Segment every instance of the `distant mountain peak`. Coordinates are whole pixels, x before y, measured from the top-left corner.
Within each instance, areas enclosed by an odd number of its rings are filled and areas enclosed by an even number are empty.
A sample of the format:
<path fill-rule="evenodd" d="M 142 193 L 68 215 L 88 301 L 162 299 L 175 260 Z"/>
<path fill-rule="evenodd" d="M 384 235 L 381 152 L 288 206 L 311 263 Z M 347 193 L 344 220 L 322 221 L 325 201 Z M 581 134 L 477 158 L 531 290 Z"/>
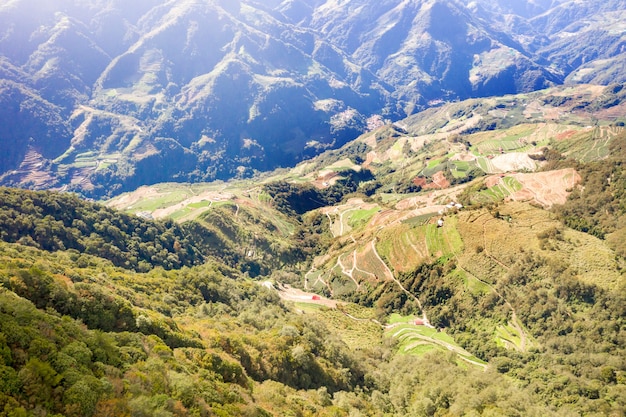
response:
<path fill-rule="evenodd" d="M 398 120 L 438 102 L 531 91 L 567 82 L 594 82 L 602 84 L 624 80 L 623 53 L 624 0 L 579 2 L 553 1 L 499 1 L 387 0 L 375 3 L 367 0 L 177 1 L 140 0 L 132 3 L 115 0 L 64 1 L 52 0 L 37 6 L 30 0 L 18 0 L 0 6 L 0 77 L 20 86 L 16 91 L 28 92 L 30 108 L 15 114 L 14 94 L 6 95 L 0 119 L 8 124 L 0 139 L 13 149 L 0 162 L 0 174 L 19 169 L 31 141 L 42 150 L 53 182 L 94 196 L 161 180 L 199 181 L 233 177 L 293 164 L 331 146 L 340 146 L 366 131 L 368 118 Z M 5 175 L 5 184 L 28 186 L 27 176 Z M 166 169 L 151 173 L 150 159 L 171 165 Z M 84 114 L 85 108 L 98 117 L 71 118 L 71 114 Z M 92 190 L 82 190 L 83 177 L 96 187 Z M 158 148 L 163 139 L 178 146 Z M 159 152 L 143 153 L 149 144 Z M 254 143 L 254 153 L 243 145 Z M 202 138 L 212 138 L 210 146 Z"/>

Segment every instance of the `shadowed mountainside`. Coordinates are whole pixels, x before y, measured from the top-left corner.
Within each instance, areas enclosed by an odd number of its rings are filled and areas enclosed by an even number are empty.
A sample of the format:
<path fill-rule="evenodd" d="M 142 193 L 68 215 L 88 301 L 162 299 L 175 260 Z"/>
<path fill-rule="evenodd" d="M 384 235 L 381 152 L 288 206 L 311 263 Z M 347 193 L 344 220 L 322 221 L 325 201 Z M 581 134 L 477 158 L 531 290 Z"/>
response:
<path fill-rule="evenodd" d="M 248 1 L 82 1 L 38 3 L 32 0 L 0 1 L 0 89 L 2 93 L 0 159 L 1 184 L 37 188 L 63 188 L 94 196 L 112 195 L 144 185 L 164 181 L 192 181 L 246 177 L 255 172 L 293 164 L 329 148 L 337 148 L 362 133 L 444 101 L 531 91 L 568 81 L 606 84 L 623 81 L 624 2 L 536 2 L 474 2 L 468 5 L 455 1 L 335 1 L 291 0 L 267 2 Z"/>

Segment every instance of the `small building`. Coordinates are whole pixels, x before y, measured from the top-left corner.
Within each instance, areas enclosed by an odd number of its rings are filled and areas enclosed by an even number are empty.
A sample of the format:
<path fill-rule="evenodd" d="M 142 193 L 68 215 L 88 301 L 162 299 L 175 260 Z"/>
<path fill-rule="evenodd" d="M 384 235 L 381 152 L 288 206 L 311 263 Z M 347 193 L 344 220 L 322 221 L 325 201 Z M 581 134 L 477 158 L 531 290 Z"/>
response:
<path fill-rule="evenodd" d="M 441 219 L 438 219 L 437 223 L 437 227 L 442 227 L 444 226 L 444 222 L 443 218 L 439 218 Z"/>

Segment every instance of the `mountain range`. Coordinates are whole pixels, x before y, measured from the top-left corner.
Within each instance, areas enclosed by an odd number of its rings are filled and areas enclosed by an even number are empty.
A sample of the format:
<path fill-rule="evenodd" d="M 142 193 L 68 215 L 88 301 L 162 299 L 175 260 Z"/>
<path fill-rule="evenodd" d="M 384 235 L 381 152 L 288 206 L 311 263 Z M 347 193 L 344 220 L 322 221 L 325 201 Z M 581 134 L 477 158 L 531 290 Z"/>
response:
<path fill-rule="evenodd" d="M 177 1 L 143 0 L 130 3 L 117 0 L 64 1 L 0 0 L 0 182 L 5 185 L 72 190 L 90 197 L 112 196 L 144 185 L 164 181 L 193 181 L 249 177 L 256 172 L 294 164 L 330 148 L 338 148 L 360 134 L 444 103 L 471 98 L 527 92 L 563 84 L 593 83 L 606 85 L 625 81 L 625 1 L 508 1 L 402 0 L 366 1 L 308 0 L 262 1 L 191 0 Z"/>

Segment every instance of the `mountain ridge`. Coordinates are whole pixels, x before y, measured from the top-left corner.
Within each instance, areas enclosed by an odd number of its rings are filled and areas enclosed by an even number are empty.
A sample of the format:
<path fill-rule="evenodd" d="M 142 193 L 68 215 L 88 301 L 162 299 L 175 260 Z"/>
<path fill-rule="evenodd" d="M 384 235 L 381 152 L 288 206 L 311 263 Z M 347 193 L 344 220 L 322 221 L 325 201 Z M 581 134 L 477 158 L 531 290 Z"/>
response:
<path fill-rule="evenodd" d="M 427 1 L 411 2 L 390 1 L 371 4 L 358 0 L 340 4 L 330 1 L 236 2 L 140 2 L 69 3 L 59 10 L 54 1 L 27 14 L 30 2 L 22 0 L 0 7 L 0 18 L 5 28 L 0 45 L 3 77 L 38 99 L 30 113 L 0 115 L 11 129 L 4 133 L 3 142 L 12 144 L 8 158 L 1 160 L 2 184 L 75 190 L 92 197 L 111 196 L 143 184 L 164 181 L 192 181 L 244 177 L 279 166 L 288 166 L 328 149 L 338 147 L 386 120 L 396 121 L 440 102 L 478 96 L 531 91 L 566 81 L 612 83 L 623 80 L 621 61 L 623 2 L 616 1 L 598 8 L 574 2 L 525 2 L 517 15 L 510 5 L 478 1 L 476 9 L 458 2 Z M 45 172 L 35 180 L 18 170 L 30 147 L 44 157 Z M 574 29 L 595 40 L 589 44 L 567 40 Z M 452 37 L 450 24 L 458 29 Z"/>

